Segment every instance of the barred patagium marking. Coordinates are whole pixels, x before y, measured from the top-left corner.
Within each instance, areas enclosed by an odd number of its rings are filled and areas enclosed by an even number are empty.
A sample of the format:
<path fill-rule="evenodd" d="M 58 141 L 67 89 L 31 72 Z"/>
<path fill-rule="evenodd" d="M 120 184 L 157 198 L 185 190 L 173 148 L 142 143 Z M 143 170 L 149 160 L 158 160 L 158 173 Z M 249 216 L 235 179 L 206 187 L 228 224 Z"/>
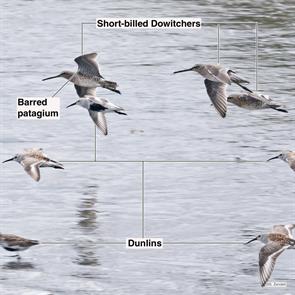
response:
<path fill-rule="evenodd" d="M 88 89 L 88 93 L 93 94 L 91 95 L 86 95 L 75 102 L 67 106 L 67 108 L 76 105 L 78 105 L 88 110 L 90 116 L 93 121 L 102 133 L 103 135 L 107 135 L 108 133 L 107 125 L 105 115 L 107 113 L 114 112 L 121 115 L 127 115 L 122 107 L 116 105 L 112 103 L 108 100 L 103 98 L 95 97 L 93 92 Z"/>

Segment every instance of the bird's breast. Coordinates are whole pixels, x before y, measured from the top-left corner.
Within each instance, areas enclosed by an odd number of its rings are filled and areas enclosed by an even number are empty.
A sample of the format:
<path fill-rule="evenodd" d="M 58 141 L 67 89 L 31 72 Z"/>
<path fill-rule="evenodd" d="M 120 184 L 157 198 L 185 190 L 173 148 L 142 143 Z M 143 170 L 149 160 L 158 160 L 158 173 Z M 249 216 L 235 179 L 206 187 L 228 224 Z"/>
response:
<path fill-rule="evenodd" d="M 77 75 L 75 80 L 73 80 L 74 84 L 79 85 L 77 86 L 85 87 L 94 88 L 100 85 L 99 81 L 101 80 L 100 78 L 96 77 L 91 77 L 83 75 Z"/>

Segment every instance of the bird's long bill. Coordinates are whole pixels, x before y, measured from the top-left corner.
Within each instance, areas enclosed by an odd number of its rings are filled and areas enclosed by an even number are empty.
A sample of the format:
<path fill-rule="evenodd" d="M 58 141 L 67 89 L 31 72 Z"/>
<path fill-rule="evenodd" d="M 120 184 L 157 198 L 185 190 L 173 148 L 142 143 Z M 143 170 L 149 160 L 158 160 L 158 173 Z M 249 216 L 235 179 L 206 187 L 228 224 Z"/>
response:
<path fill-rule="evenodd" d="M 77 104 L 77 102 L 75 102 L 71 104 L 66 107 L 67 108 L 68 108 Z"/>
<path fill-rule="evenodd" d="M 45 81 L 51 79 L 57 78 L 61 76 L 59 73 L 58 75 L 49 77 L 47 78 L 42 79 L 42 81 Z"/>
<path fill-rule="evenodd" d="M 190 69 L 186 69 L 173 72 L 173 74 L 182 73 L 183 72 L 192 71 L 192 68 L 188 68 Z"/>
<path fill-rule="evenodd" d="M 256 236 L 255 238 L 254 238 L 249 241 L 245 243 L 245 245 L 250 243 L 258 239 L 257 238 Z"/>
<path fill-rule="evenodd" d="M 13 158 L 8 159 L 2 162 L 3 163 L 10 162 L 8 161 L 13 161 L 14 160 L 14 156 Z"/>
<path fill-rule="evenodd" d="M 279 157 L 280 156 L 276 156 L 274 157 L 273 157 L 267 160 L 268 161 L 275 160 L 273 159 L 278 159 Z"/>

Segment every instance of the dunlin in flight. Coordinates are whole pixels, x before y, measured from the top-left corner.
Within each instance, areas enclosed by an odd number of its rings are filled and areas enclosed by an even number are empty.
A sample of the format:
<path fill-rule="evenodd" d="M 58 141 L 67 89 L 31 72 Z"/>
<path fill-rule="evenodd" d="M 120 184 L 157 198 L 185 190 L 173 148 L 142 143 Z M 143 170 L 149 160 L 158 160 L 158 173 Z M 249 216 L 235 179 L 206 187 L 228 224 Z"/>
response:
<path fill-rule="evenodd" d="M 266 234 L 261 234 L 246 243 L 246 245 L 256 240 L 258 240 L 265 244 L 261 249 L 259 255 L 259 267 L 261 286 L 264 287 L 271 275 L 274 269 L 275 264 L 278 257 L 284 250 L 290 248 L 294 248 L 295 244 L 295 241 L 291 232 L 295 225 L 295 224 L 289 224 L 287 225 L 275 225 L 270 233 Z"/>
<path fill-rule="evenodd" d="M 270 109 L 274 109 L 274 110 L 287 113 L 288 111 L 284 109 L 282 105 L 274 101 L 268 97 L 268 96 L 257 93 L 253 93 L 247 92 L 248 93 L 237 94 L 233 94 L 228 96 L 227 101 L 239 107 L 250 110 Z"/>
<path fill-rule="evenodd" d="M 16 252 L 19 254 L 15 255 L 19 258 L 20 258 L 19 253 L 17 252 L 22 251 L 23 251 L 31 247 L 32 246 L 37 245 L 40 243 L 36 240 L 32 240 L 21 237 L 15 235 L 7 234 L 1 234 L 0 232 L 0 246 L 2 246 L 5 250 L 9 251 Z"/>
<path fill-rule="evenodd" d="M 78 72 L 64 71 L 58 75 L 46 78 L 41 81 L 43 81 L 55 78 L 62 77 L 68 80 L 74 84 L 77 92 L 80 97 L 82 97 L 87 93 L 83 92 L 89 88 L 93 88 L 100 87 L 105 88 L 112 91 L 120 94 L 120 91 L 116 89 L 118 86 L 116 82 L 105 80 L 99 71 L 98 65 L 96 61 L 97 53 L 92 53 L 88 54 L 82 55 L 74 59 L 78 66 Z M 86 89 L 83 88 L 86 87 Z"/>
<path fill-rule="evenodd" d="M 106 135 L 108 134 L 108 130 L 106 121 L 105 114 L 106 113 L 114 112 L 121 115 L 127 115 L 122 107 L 116 105 L 112 103 L 106 99 L 93 96 L 86 95 L 75 102 L 67 106 L 67 108 L 76 105 L 78 105 L 88 110 L 90 116 L 96 125 L 103 134 Z M 95 89 L 91 89 L 94 91 L 95 93 Z M 88 91 L 90 90 L 89 88 Z"/>
<path fill-rule="evenodd" d="M 295 152 L 293 151 L 285 151 L 283 152 L 277 156 L 271 158 L 266 161 L 270 161 L 276 159 L 280 159 L 284 161 L 285 162 L 287 162 L 292 170 L 295 171 Z"/>
<path fill-rule="evenodd" d="M 198 64 L 190 68 L 174 72 L 174 74 L 179 73 L 190 71 L 193 71 L 198 73 L 206 79 L 204 81 L 208 95 L 210 98 L 214 106 L 219 113 L 223 118 L 226 116 L 227 106 L 227 95 L 226 90 L 227 86 L 233 83 L 238 85 L 248 91 L 253 92 L 242 84 L 246 84 L 250 83 L 247 80 L 243 79 L 236 75 L 234 71 L 225 68 L 218 64 Z"/>
<path fill-rule="evenodd" d="M 44 154 L 42 149 L 32 148 L 30 149 L 25 149 L 23 153 L 16 154 L 14 157 L 7 160 L 3 161 L 3 163 L 10 161 L 15 161 L 19 163 L 23 166 L 25 171 L 36 181 L 40 181 L 40 172 L 39 168 L 47 167 L 51 167 L 57 169 L 64 169 L 63 165 L 62 164 L 58 162 L 48 158 L 47 155 Z"/>

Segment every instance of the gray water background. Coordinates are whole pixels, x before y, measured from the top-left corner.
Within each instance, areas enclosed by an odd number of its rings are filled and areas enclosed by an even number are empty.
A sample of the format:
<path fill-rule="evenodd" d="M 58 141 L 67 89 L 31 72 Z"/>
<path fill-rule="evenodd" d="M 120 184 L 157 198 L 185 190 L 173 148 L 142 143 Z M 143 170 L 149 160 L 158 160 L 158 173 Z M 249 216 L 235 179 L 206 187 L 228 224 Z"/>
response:
<path fill-rule="evenodd" d="M 242 294 L 293 294 L 295 281 L 294 251 L 287 251 L 279 258 L 271 280 L 287 282 L 287 289 L 264 288 L 259 287 L 257 259 L 261 244 L 257 242 L 245 247 L 241 244 L 261 232 L 268 231 L 273 224 L 294 223 L 294 173 L 281 161 L 263 162 L 285 149 L 294 149 L 294 68 L 295 64 L 294 35 L 294 5 L 293 1 L 240 1 L 205 1 L 160 1 L 11 1 L 4 3 L 1 15 L 1 107 L 1 162 L 27 147 L 42 147 L 51 158 L 64 162 L 65 171 L 42 169 L 40 183 L 34 183 L 17 163 L 1 164 L 0 231 L 40 240 L 42 244 L 23 253 L 21 262 L 8 257 L 9 253 L 1 250 L 0 267 L 0 293 L 4 295 L 95 294 Z M 60 92 L 62 116 L 60 121 L 17 121 L 15 115 L 15 101 L 17 96 L 50 96 L 61 86 L 64 80 L 40 81 L 65 69 L 76 70 L 73 58 L 81 53 L 80 22 L 93 22 L 98 17 L 175 17 L 202 17 L 204 23 L 201 31 L 151 30 L 128 31 L 112 30 L 98 30 L 92 25 L 84 25 L 84 52 L 97 52 L 101 71 L 106 78 L 118 82 L 122 96 L 98 88 L 98 94 L 125 108 L 129 117 L 111 114 L 107 117 L 110 135 L 103 137 L 97 132 L 97 161 L 138 161 L 149 160 L 214 161 L 193 163 L 145 163 L 145 236 L 160 237 L 166 242 L 226 242 L 230 244 L 194 244 L 186 245 L 166 244 L 162 250 L 126 250 L 124 244 L 126 237 L 140 237 L 142 232 L 142 202 L 141 163 L 87 163 L 94 159 L 94 127 L 86 111 L 78 107 L 70 109 L 64 108 L 77 99 L 73 86 L 69 85 Z M 226 119 L 221 119 L 210 104 L 201 77 L 191 73 L 172 76 L 171 72 L 200 63 L 217 63 L 217 26 L 208 22 L 222 22 L 220 30 L 220 63 L 231 67 L 255 86 L 255 26 L 251 24 L 228 24 L 228 22 L 259 22 L 258 75 L 258 89 L 287 106 L 289 114 L 269 110 L 250 112 L 230 105 Z M 257 163 L 234 163 L 236 157 Z M 239 88 L 232 86 L 228 92 L 239 92 Z"/>

